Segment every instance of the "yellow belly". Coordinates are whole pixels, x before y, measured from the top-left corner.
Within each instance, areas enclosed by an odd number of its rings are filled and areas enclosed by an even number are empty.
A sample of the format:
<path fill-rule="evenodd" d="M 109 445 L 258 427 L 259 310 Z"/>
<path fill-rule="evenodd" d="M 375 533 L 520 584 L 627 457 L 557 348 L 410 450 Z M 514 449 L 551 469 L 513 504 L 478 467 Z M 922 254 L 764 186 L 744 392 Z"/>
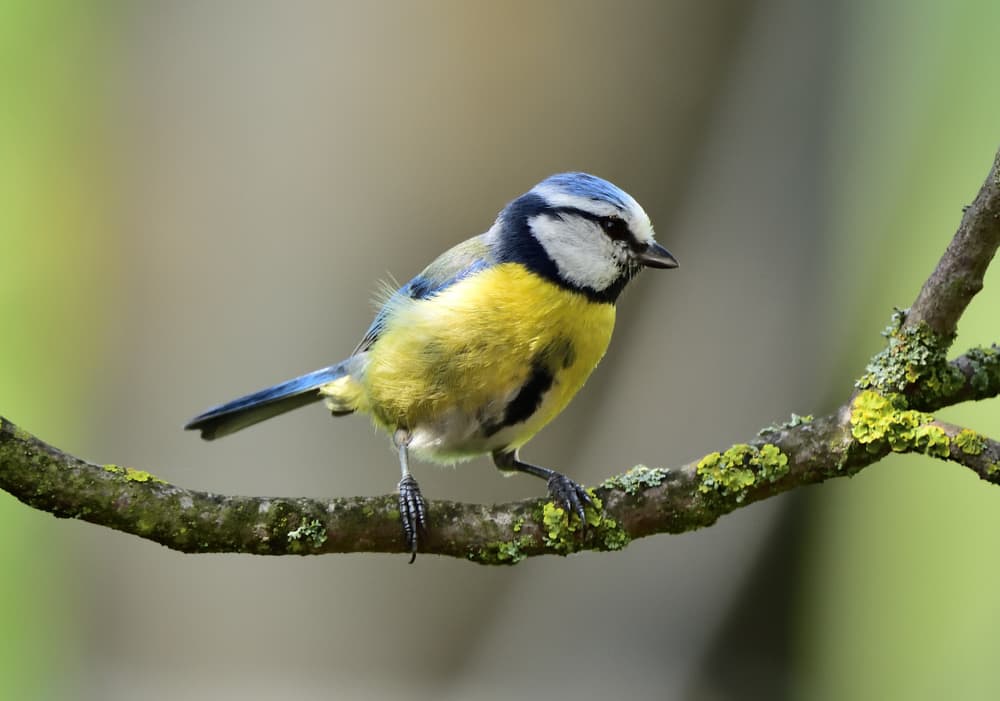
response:
<path fill-rule="evenodd" d="M 586 380 L 607 349 L 616 316 L 613 305 L 590 302 L 582 295 L 566 291 L 514 264 L 501 264 L 458 282 L 429 300 L 406 300 L 394 309 L 384 330 L 368 355 L 364 370 L 352 379 L 361 386 L 356 409 L 371 414 L 376 423 L 390 431 L 403 427 L 418 436 L 416 451 L 447 460 L 521 446 L 561 411 Z M 536 372 L 549 373 L 552 381 L 529 415 L 512 425 L 495 428 L 506 408 Z"/>

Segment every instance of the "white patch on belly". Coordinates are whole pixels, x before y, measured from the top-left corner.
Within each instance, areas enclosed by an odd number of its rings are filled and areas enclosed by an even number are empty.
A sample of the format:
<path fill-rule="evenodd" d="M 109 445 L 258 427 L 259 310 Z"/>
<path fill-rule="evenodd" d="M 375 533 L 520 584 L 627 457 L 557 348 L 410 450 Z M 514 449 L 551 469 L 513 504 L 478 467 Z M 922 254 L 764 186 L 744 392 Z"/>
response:
<path fill-rule="evenodd" d="M 544 394 L 537 410 L 524 421 L 505 427 L 489 436 L 484 435 L 484 424 L 500 421 L 507 404 L 516 396 L 515 391 L 503 402 L 497 404 L 497 410 L 483 420 L 479 417 L 462 414 L 455 410 L 436 421 L 419 425 L 411 430 L 410 452 L 419 459 L 444 464 L 452 464 L 465 461 L 503 449 L 515 443 L 522 443 L 525 435 L 532 435 L 539 430 L 538 417 L 544 415 L 552 395 L 550 390 Z"/>

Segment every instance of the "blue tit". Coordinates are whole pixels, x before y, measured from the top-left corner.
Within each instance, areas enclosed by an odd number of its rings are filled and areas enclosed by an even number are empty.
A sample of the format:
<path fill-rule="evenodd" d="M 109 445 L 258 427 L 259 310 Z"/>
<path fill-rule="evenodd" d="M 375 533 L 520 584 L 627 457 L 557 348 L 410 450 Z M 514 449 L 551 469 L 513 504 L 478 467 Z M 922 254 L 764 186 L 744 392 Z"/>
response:
<path fill-rule="evenodd" d="M 545 479 L 552 499 L 584 520 L 584 504 L 592 502 L 583 487 L 559 472 L 521 461 L 518 450 L 565 408 L 605 354 L 615 322 L 615 303 L 624 287 L 643 268 L 675 268 L 678 261 L 656 241 L 650 219 L 634 198 L 606 180 L 584 173 L 554 174 L 505 206 L 489 230 L 448 250 L 406 284 L 389 295 L 353 353 L 341 362 L 218 406 L 192 419 L 184 428 L 200 430 L 203 439 L 212 440 L 321 399 L 335 416 L 363 412 L 391 436 L 400 461 L 399 503 L 404 537 L 413 556 L 427 527 L 425 503 L 409 468 L 409 454 L 447 464 L 489 454 L 498 469 L 527 473 Z"/>

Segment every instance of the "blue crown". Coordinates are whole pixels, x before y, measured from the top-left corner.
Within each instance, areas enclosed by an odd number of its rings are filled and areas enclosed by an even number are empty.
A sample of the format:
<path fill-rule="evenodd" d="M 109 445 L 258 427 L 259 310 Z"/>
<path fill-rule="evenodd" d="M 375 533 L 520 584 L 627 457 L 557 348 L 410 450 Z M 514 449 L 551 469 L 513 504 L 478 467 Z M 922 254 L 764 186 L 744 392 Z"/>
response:
<path fill-rule="evenodd" d="M 569 172 L 552 175 L 541 182 L 535 187 L 553 187 L 567 194 L 602 201 L 606 201 L 623 210 L 628 209 L 631 197 L 618 187 L 607 181 L 596 176 L 581 172 Z"/>

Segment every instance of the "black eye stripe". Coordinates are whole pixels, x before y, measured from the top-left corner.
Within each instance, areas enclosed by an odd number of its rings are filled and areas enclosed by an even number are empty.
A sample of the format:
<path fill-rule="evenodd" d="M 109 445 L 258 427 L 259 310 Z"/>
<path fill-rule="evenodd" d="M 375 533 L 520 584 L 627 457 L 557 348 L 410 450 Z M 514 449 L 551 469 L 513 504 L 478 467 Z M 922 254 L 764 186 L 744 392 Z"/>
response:
<path fill-rule="evenodd" d="M 609 237 L 614 240 L 631 241 L 633 237 L 630 230 L 627 225 L 622 219 L 613 217 L 605 217 L 600 219 L 600 224 Z"/>
<path fill-rule="evenodd" d="M 553 214 L 562 218 L 561 215 L 566 214 L 583 218 L 598 224 L 607 235 L 613 240 L 624 241 L 635 244 L 634 236 L 625 221 L 618 217 L 597 215 L 574 207 L 560 207 L 548 210 Z"/>

